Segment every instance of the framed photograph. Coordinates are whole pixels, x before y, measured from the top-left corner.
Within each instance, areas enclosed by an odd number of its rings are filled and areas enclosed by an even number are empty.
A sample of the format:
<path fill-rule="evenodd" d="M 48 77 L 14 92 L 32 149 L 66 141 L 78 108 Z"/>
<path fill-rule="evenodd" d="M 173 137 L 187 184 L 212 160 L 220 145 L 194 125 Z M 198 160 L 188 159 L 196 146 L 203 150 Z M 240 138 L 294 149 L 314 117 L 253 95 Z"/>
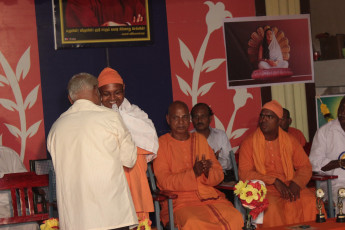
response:
<path fill-rule="evenodd" d="M 122 45 L 139 45 L 151 42 L 150 21 L 149 0 L 90 0 L 86 1 L 76 0 L 52 0 L 53 5 L 55 45 L 55 49 L 66 48 L 93 47 L 105 47 Z"/>
<path fill-rule="evenodd" d="M 290 83 L 314 82 L 313 63 L 313 57 L 309 15 L 292 15 L 290 16 L 275 16 L 253 17 L 233 18 L 225 19 L 224 24 L 224 38 L 226 51 L 227 67 L 227 88 L 248 87 L 256 87 L 267 86 L 275 84 Z"/>
<path fill-rule="evenodd" d="M 339 108 L 340 102 L 345 95 L 343 94 L 338 94 L 336 95 L 330 95 L 318 96 L 316 97 L 316 101 L 317 127 L 319 128 L 323 125 L 327 123 L 329 121 L 337 118 L 338 106 Z"/>

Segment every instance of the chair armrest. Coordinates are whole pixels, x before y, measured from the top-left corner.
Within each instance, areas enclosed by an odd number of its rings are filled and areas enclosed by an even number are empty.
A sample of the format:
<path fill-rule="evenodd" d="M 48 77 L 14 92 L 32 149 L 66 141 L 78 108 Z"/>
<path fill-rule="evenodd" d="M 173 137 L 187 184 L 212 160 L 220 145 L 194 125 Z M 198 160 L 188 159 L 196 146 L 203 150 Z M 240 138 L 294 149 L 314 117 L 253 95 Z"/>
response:
<path fill-rule="evenodd" d="M 234 190 L 236 189 L 235 186 L 237 182 L 235 181 L 232 181 L 228 182 L 223 182 L 220 184 L 214 187 L 217 189 L 230 190 Z"/>
<path fill-rule="evenodd" d="M 178 195 L 173 193 L 173 192 L 165 190 L 161 191 L 157 191 L 159 194 L 167 198 L 168 199 L 175 199 L 179 196 Z"/>
<path fill-rule="evenodd" d="M 326 181 L 330 179 L 336 179 L 339 177 L 336 175 L 325 174 L 323 173 L 317 172 L 313 172 L 313 174 L 311 178 L 311 180 L 320 181 Z"/>
<path fill-rule="evenodd" d="M 160 201 L 158 202 L 164 201 L 168 198 L 167 197 L 160 194 L 160 192 L 156 190 L 157 191 L 152 191 L 152 199 L 155 201 Z"/>

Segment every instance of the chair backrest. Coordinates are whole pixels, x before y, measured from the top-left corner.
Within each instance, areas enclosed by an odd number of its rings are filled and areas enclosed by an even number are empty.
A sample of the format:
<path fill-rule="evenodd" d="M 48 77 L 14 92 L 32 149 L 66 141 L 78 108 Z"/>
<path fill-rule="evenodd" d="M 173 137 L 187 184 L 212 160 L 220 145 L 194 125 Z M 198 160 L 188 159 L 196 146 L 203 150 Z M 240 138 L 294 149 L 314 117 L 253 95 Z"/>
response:
<path fill-rule="evenodd" d="M 30 170 L 31 172 L 35 172 L 38 175 L 42 175 L 49 174 L 50 178 L 49 183 L 49 190 L 47 189 L 45 189 L 48 196 L 50 196 L 46 198 L 49 199 L 49 202 L 53 202 L 56 201 L 56 181 L 54 167 L 53 169 L 53 164 L 51 159 L 41 159 L 37 160 L 31 160 L 29 161 L 30 165 Z"/>
<path fill-rule="evenodd" d="M 161 210 L 160 203 L 160 202 L 165 201 L 169 202 L 168 203 L 169 222 L 166 228 L 170 230 L 177 230 L 177 229 L 174 225 L 173 208 L 173 204 L 172 200 L 177 198 L 177 195 L 168 192 L 160 191 L 157 189 L 155 177 L 152 168 L 152 163 L 150 162 L 146 165 L 148 165 L 147 170 L 147 175 L 152 194 L 153 202 L 154 200 L 155 215 L 156 229 L 158 230 L 162 230 L 164 229 L 162 225 L 161 226 L 160 215 Z"/>
<path fill-rule="evenodd" d="M 236 182 L 237 181 L 239 181 L 238 170 L 237 162 L 235 156 L 235 152 L 234 154 L 233 150 L 230 150 L 229 156 L 230 154 L 230 159 L 234 173 Z"/>
<path fill-rule="evenodd" d="M 0 225 L 29 222 L 36 221 L 41 221 L 49 218 L 49 213 L 38 213 L 34 211 L 33 192 L 32 188 L 37 187 L 41 187 L 48 186 L 49 182 L 48 175 L 38 175 L 32 172 L 26 172 L 24 173 L 17 173 L 5 174 L 0 180 L 0 191 L 9 191 L 11 195 L 11 201 L 9 201 L 13 208 L 13 213 L 10 217 L 0 218 Z M 18 199 L 17 196 L 17 191 L 18 193 Z"/>

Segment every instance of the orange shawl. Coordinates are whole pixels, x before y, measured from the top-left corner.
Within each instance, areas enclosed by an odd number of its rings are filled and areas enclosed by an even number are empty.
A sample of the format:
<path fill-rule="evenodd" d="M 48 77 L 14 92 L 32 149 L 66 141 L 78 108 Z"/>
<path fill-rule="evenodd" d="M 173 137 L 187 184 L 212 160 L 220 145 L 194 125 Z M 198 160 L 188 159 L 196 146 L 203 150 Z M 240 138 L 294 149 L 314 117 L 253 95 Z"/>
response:
<path fill-rule="evenodd" d="M 205 160 L 209 160 L 210 158 L 210 154 L 214 154 L 214 153 L 210 151 L 210 148 L 206 139 L 201 139 L 204 138 L 201 134 L 197 134 L 196 132 L 192 133 L 191 134 L 192 150 L 193 156 L 193 166 L 197 156 L 200 161 L 204 155 Z M 204 183 L 202 182 L 208 179 L 206 179 L 205 175 L 202 175 L 197 178 L 198 185 L 198 189 L 197 194 L 200 200 L 204 201 L 212 199 L 217 199 L 220 197 L 219 196 L 215 189 L 211 186 Z M 212 170 L 211 168 L 210 171 Z"/>
<path fill-rule="evenodd" d="M 278 133 L 278 138 L 283 168 L 286 178 L 288 181 L 292 180 L 294 175 L 294 169 L 292 159 L 292 146 L 289 134 L 285 133 L 280 127 Z M 253 157 L 255 166 L 258 172 L 266 176 L 265 159 L 265 138 L 260 128 L 256 128 L 258 129 L 254 132 L 253 141 L 253 152 L 254 150 Z"/>

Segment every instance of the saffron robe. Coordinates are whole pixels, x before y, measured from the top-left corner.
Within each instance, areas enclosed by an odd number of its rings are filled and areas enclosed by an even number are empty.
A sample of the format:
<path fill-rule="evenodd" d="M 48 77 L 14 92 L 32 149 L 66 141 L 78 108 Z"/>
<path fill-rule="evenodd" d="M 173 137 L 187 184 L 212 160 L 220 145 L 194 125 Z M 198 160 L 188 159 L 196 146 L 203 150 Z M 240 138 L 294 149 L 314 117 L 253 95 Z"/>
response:
<path fill-rule="evenodd" d="M 302 132 L 298 129 L 291 127 L 289 127 L 288 132 L 290 134 L 296 138 L 300 143 L 302 147 L 304 147 L 306 143 L 306 140 Z"/>
<path fill-rule="evenodd" d="M 124 167 L 124 169 L 127 180 L 131 193 L 134 205 L 139 221 L 149 219 L 149 212 L 154 212 L 153 202 L 151 193 L 146 174 L 147 168 L 146 156 L 152 153 L 138 147 L 137 148 L 137 159 L 136 163 L 133 168 Z"/>
<path fill-rule="evenodd" d="M 178 195 L 177 199 L 173 200 L 174 214 L 174 220 L 179 229 L 197 230 L 202 229 L 214 230 L 227 229 L 241 229 L 243 226 L 243 218 L 239 211 L 235 209 L 231 203 L 225 199 L 224 194 L 212 187 L 222 182 L 223 178 L 223 173 L 222 168 L 208 144 L 206 138 L 200 134 L 192 132 L 190 138 L 184 141 L 175 140 L 170 134 L 165 134 L 159 138 L 159 148 L 157 156 L 153 163 L 155 173 L 158 187 L 162 190 L 168 190 Z M 193 168 L 197 155 L 200 161 L 205 154 L 205 159 L 210 159 L 212 163 L 208 178 L 203 174 L 197 178 L 194 173 Z M 163 224 L 168 223 L 168 211 L 167 203 L 163 201 L 161 215 Z"/>
<path fill-rule="evenodd" d="M 125 174 L 130 188 L 133 201 L 137 214 L 139 222 L 149 218 L 149 212 L 154 212 L 153 202 L 150 188 L 148 183 L 146 171 L 147 171 L 147 163 L 156 157 L 158 149 L 158 137 L 153 123 L 146 113 L 137 106 L 130 103 L 125 97 L 123 102 L 119 108 L 119 112 L 125 124 L 128 129 L 137 148 L 137 160 L 135 165 L 131 168 L 124 167 Z"/>
<path fill-rule="evenodd" d="M 316 199 L 314 193 L 305 187 L 312 175 L 312 169 L 308 158 L 298 140 L 286 132 L 279 128 L 278 138 L 273 141 L 266 141 L 259 127 L 255 132 L 248 136 L 242 143 L 240 147 L 239 158 L 239 176 L 241 180 L 252 180 L 254 179 L 261 180 L 266 184 L 267 190 L 267 197 L 269 202 L 269 206 L 264 213 L 263 227 L 270 227 L 305 222 L 310 221 L 314 221 L 317 213 L 316 204 Z M 300 187 L 300 199 L 293 201 L 283 199 L 273 184 L 277 177 L 287 185 L 293 180 Z M 255 141 L 255 135 L 261 136 L 260 140 Z M 254 156 L 256 151 L 259 156 Z"/>

